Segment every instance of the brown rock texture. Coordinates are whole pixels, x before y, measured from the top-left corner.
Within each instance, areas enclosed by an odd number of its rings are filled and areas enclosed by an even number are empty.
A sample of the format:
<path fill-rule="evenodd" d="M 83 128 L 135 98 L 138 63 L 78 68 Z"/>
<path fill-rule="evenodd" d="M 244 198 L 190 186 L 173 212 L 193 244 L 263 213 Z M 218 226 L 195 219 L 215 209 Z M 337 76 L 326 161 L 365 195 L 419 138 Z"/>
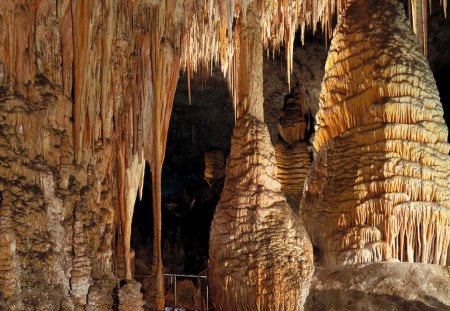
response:
<path fill-rule="evenodd" d="M 224 156 L 222 150 L 217 149 L 205 152 L 204 161 L 205 159 L 205 165 L 204 178 L 212 188 L 214 182 L 223 178 L 225 174 L 225 163 Z"/>
<path fill-rule="evenodd" d="M 447 142 L 448 130 L 443 118 L 443 110 L 432 74 L 403 13 L 403 8 L 395 1 L 356 0 L 350 4 L 335 33 L 327 60 L 320 102 L 320 109 L 316 116 L 317 124 L 314 145 L 318 152 L 308 178 L 302 205 L 306 227 L 314 245 L 318 246 L 327 264 L 348 264 L 393 259 L 402 261 L 447 264 L 450 239 L 450 167 L 449 146 Z"/>
<path fill-rule="evenodd" d="M 313 272 L 312 257 L 312 247 L 300 219 L 290 208 L 281 190 L 281 186 L 277 179 L 277 170 L 274 147 L 271 142 L 268 128 L 264 122 L 263 103 L 263 81 L 262 44 L 259 17 L 255 4 L 251 4 L 239 23 L 238 28 L 240 53 L 238 71 L 239 81 L 237 115 L 238 116 L 231 141 L 231 152 L 227 162 L 224 188 L 211 226 L 208 275 L 215 306 L 219 310 L 298 310 L 302 308 L 309 289 L 309 282 Z"/>
<path fill-rule="evenodd" d="M 264 112 L 265 122 L 268 126 L 272 141 L 275 145 L 279 139 L 279 129 L 280 113 L 289 114 L 291 113 L 290 109 L 285 108 L 294 108 L 294 112 L 298 117 L 298 112 L 305 113 L 310 111 L 313 118 L 317 112 L 319 100 L 324 73 L 324 68 L 327 54 L 324 46 L 318 43 L 312 42 L 308 42 L 302 47 L 294 47 L 293 54 L 293 71 L 290 79 L 291 89 L 289 87 L 286 74 L 284 70 L 284 60 L 283 56 L 277 55 L 273 58 L 264 58 Z M 313 127 L 313 119 L 311 118 L 307 127 Z M 289 97 L 289 104 L 287 106 L 286 97 Z"/>
<path fill-rule="evenodd" d="M 281 188 L 286 196 L 291 196 L 297 203 L 300 202 L 303 192 L 304 184 L 307 177 L 312 160 L 308 150 L 308 146 L 306 142 L 298 142 L 290 146 L 289 146 L 281 142 L 275 145 L 276 162 L 278 167 L 277 176 L 278 179 L 281 184 Z"/>
<path fill-rule="evenodd" d="M 0 219 L 0 298 L 10 310 L 111 309 L 114 283 L 114 256 L 125 256 L 124 275 L 116 270 L 118 277 L 131 277 L 131 253 L 129 242 L 132 215 L 137 192 L 141 188 L 145 161 L 150 159 L 151 141 L 160 144 L 160 140 L 149 140 L 153 132 L 148 128 L 154 114 L 153 85 L 159 86 L 159 78 L 170 87 L 170 74 L 151 74 L 154 67 L 150 57 L 162 54 L 151 50 L 150 33 L 154 32 L 148 21 L 156 7 L 147 1 L 0 1 L 0 190 L 1 194 Z M 161 45 L 169 46 L 167 38 Z M 117 244 L 125 250 L 119 253 Z"/>
<path fill-rule="evenodd" d="M 198 284 L 194 284 L 192 280 L 188 280 L 177 280 L 176 297 L 176 302 L 175 304 L 174 296 L 173 283 L 171 284 L 172 286 L 171 292 L 167 294 L 166 301 L 166 306 L 173 306 L 177 308 L 182 308 L 188 310 L 206 310 L 206 301 L 202 301 L 202 297 L 201 286 Z M 202 282 L 198 278 L 197 282 Z M 208 307 L 210 308 L 213 306 L 209 305 Z"/>
<path fill-rule="evenodd" d="M 275 151 L 278 169 L 277 177 L 281 184 L 282 189 L 292 206 L 297 210 L 303 193 L 304 183 L 306 179 L 312 160 L 306 140 L 308 132 L 310 129 L 312 116 L 310 110 L 302 101 L 300 97 L 302 92 L 297 88 L 295 95 L 289 98 L 280 112 L 280 118 L 277 124 L 280 140 L 275 146 Z"/>
<path fill-rule="evenodd" d="M 312 280 L 310 294 L 305 305 L 305 310 L 311 311 L 316 310 L 368 310 L 379 311 L 390 310 L 394 311 L 407 310 L 415 311 L 436 310 L 450 310 L 450 268 L 437 265 L 416 263 L 385 263 L 371 263 L 354 265 L 335 270 L 317 269 Z"/>
<path fill-rule="evenodd" d="M 154 188 L 154 271 L 157 281 L 155 296 L 159 310 L 163 306 L 160 230 L 160 172 L 164 156 L 167 131 L 179 68 L 187 70 L 188 76 L 202 65 L 208 69 L 220 61 L 224 72 L 229 71 L 230 60 L 235 56 L 233 37 L 233 17 L 246 12 L 246 4 L 240 3 L 227 9 L 224 1 L 166 1 L 22 0 L 0 1 L 0 190 L 1 194 L 0 221 L 0 298 L 7 309 L 77 309 L 96 306 L 98 301 L 112 302 L 109 293 L 113 286 L 97 286 L 113 277 L 113 255 L 122 256 L 118 244 L 122 244 L 124 269 L 117 269 L 117 277 L 132 277 L 130 240 L 133 209 L 136 193 L 141 191 L 145 160 L 151 163 Z M 289 34 L 279 27 L 288 18 L 279 14 L 281 7 L 266 5 L 264 24 L 276 36 L 264 34 L 264 46 L 276 48 L 285 37 L 292 41 L 298 21 L 286 24 Z M 274 21 L 268 17 L 277 13 L 281 18 Z M 262 97 L 262 92 L 251 95 Z"/>
<path fill-rule="evenodd" d="M 141 284 L 133 280 L 129 280 L 128 282 L 119 289 L 119 311 L 144 311 L 143 304 L 144 306 L 143 295 L 140 291 Z"/>
<path fill-rule="evenodd" d="M 310 128 L 311 124 L 311 118 L 310 111 L 306 105 L 301 102 L 302 100 L 301 96 L 304 95 L 300 90 L 294 89 L 293 93 L 297 95 L 288 99 L 283 108 L 280 112 L 280 118 L 277 125 L 279 134 L 284 142 L 286 142 L 289 146 L 300 140 L 305 140 L 307 132 Z"/>
<path fill-rule="evenodd" d="M 213 220 L 210 239 L 209 281 L 216 306 L 219 310 L 299 310 L 308 294 L 309 282 L 313 272 L 311 243 L 299 218 L 290 208 L 286 201 L 277 178 L 275 156 L 266 125 L 252 116 L 246 116 L 238 119 L 232 138 L 232 148 L 227 167 L 224 189 Z"/>
<path fill-rule="evenodd" d="M 112 303 L 112 289 L 114 285 L 112 240 L 116 226 L 114 216 L 117 203 L 111 158 L 114 145 L 108 143 L 102 144 L 101 136 L 102 124 L 95 112 L 102 102 L 99 88 L 102 83 L 100 72 L 92 69 L 102 67 L 102 43 L 109 40 L 107 29 L 102 34 L 88 39 L 93 48 L 87 53 L 82 43 L 73 50 L 72 14 L 77 14 L 78 6 L 71 7 L 70 1 L 61 1 L 57 7 L 54 1 L 1 1 L 0 9 L 0 202 L 0 297 L 7 310 L 77 310 L 94 306 L 99 310 L 111 309 Z M 77 157 L 74 145 L 75 129 L 72 122 L 74 105 L 71 90 L 78 87 L 86 77 L 91 79 L 91 87 L 83 90 L 83 106 L 91 98 L 96 104 L 83 111 L 86 126 L 82 136 L 86 143 L 86 148 Z M 90 7 L 94 22 L 89 25 L 93 31 L 99 29 L 99 16 L 109 16 L 98 2 Z M 80 58 L 87 57 L 91 65 L 83 65 L 85 77 L 81 78 L 76 74 L 73 66 L 74 58 L 81 62 Z M 85 19 L 79 19 L 77 26 L 84 27 Z M 108 110 L 111 118 L 113 112 L 112 107 Z M 104 124 L 112 122 L 110 117 Z"/>

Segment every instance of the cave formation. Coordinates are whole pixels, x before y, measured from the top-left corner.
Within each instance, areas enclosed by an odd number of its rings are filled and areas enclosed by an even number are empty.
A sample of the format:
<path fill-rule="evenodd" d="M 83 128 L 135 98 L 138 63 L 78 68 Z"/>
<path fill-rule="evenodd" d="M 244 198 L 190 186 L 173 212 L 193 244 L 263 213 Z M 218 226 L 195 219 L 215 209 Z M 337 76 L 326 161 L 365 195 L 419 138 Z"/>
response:
<path fill-rule="evenodd" d="M 447 16 L 447 1 L 336 0 L 4 0 L 0 2 L 0 310 L 161 310 L 175 305 L 171 273 L 202 275 L 209 284 L 209 298 L 198 280 L 179 280 L 178 307 L 204 309 L 207 298 L 210 310 L 359 310 L 450 309 L 450 149 L 447 125 L 449 121 L 450 23 Z"/>

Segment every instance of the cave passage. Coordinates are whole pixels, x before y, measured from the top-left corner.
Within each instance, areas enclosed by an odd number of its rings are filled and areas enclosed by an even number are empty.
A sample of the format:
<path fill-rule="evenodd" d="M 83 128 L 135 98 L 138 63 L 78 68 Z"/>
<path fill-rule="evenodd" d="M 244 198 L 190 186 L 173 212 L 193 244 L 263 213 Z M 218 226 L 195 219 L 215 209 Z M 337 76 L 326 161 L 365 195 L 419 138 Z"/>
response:
<path fill-rule="evenodd" d="M 209 232 L 212 218 L 223 184 L 224 176 L 208 176 L 216 174 L 215 170 L 224 169 L 226 156 L 230 153 L 230 137 L 234 122 L 234 113 L 226 81 L 221 73 L 215 70 L 212 75 L 208 73 L 200 73 L 193 76 L 191 82 L 192 103 L 189 105 L 187 77 L 183 74 L 180 78 L 175 96 L 173 110 L 169 128 L 167 148 L 162 177 L 162 241 L 164 273 L 201 274 L 207 267 Z M 136 200 L 132 229 L 131 246 L 135 251 L 134 275 L 139 276 L 151 274 L 153 230 L 151 170 L 147 164 L 145 173 L 143 195 L 142 201 Z M 205 177 L 205 155 L 210 164 Z"/>

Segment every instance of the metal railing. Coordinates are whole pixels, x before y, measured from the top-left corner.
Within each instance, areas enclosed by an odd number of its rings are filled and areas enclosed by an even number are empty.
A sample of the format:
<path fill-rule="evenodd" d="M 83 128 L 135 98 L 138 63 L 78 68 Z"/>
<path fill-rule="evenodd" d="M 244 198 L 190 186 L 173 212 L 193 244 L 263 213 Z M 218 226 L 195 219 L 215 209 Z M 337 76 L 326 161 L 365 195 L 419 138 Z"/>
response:
<path fill-rule="evenodd" d="M 196 279 L 205 280 L 206 296 L 206 311 L 210 310 L 209 309 L 209 287 L 207 279 L 207 276 L 196 275 L 186 274 L 163 274 L 164 277 L 166 277 L 170 278 L 171 282 L 172 285 L 173 283 L 174 305 L 173 307 L 176 311 L 177 305 L 177 278 L 191 278 Z M 150 278 L 154 276 L 149 275 L 136 275 L 133 277 L 138 278 Z M 200 294 L 202 291 L 202 285 L 200 280 Z M 203 298 L 202 300 L 202 311 L 203 309 Z M 165 306 L 167 307 L 165 308 L 169 307 L 171 306 Z"/>

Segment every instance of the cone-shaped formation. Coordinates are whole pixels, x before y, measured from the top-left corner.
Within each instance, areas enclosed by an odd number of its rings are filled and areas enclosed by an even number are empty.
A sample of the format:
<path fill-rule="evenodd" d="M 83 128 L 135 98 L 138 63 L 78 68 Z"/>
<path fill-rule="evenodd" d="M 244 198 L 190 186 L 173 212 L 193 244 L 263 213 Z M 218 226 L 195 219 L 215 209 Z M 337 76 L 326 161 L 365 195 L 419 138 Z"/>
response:
<path fill-rule="evenodd" d="M 133 280 L 130 280 L 123 286 L 119 289 L 118 297 L 119 295 L 119 311 L 144 311 L 143 304 L 144 306 L 143 296 L 141 292 L 140 293 L 141 288 L 141 284 Z"/>
<path fill-rule="evenodd" d="M 215 304 L 221 310 L 298 310 L 303 304 L 309 289 L 309 283 L 313 272 L 311 243 L 300 220 L 291 210 L 282 193 L 280 184 L 276 178 L 277 170 L 274 151 L 266 124 L 249 115 L 238 119 L 232 138 L 232 148 L 226 171 L 225 186 L 213 220 L 210 241 L 209 279 Z"/>
<path fill-rule="evenodd" d="M 307 229 L 314 244 L 321 248 L 325 260 L 331 264 L 348 264 L 393 258 L 406 261 L 447 264 L 450 238 L 450 168 L 449 145 L 447 141 L 448 131 L 443 118 L 443 110 L 432 74 L 407 23 L 401 5 L 392 0 L 356 0 L 350 5 L 335 34 L 327 61 L 320 103 L 321 108 L 317 115 L 318 126 L 314 142 L 318 155 L 314 161 L 308 179 L 302 205 Z"/>

